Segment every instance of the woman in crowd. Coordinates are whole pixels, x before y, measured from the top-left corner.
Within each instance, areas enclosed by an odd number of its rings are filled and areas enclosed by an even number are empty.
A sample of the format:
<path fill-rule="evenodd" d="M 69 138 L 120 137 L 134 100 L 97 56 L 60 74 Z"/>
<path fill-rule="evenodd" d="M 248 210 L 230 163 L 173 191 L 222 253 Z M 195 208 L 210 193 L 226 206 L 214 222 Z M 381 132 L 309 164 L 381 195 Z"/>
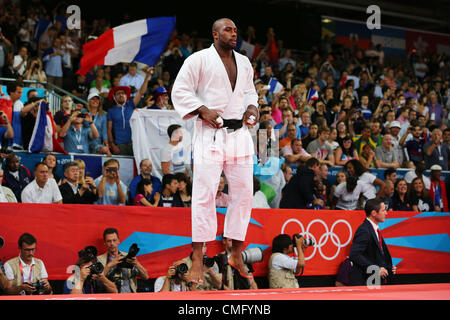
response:
<path fill-rule="evenodd" d="M 153 196 L 151 196 L 153 191 L 152 180 L 150 179 L 146 179 L 144 178 L 138 183 L 136 191 L 136 195 L 134 201 L 134 205 L 137 206 L 143 206 L 154 207 L 158 206 L 159 201 L 160 197 L 160 195 L 157 191 Z"/>
<path fill-rule="evenodd" d="M 374 153 L 373 147 L 369 144 L 365 144 L 363 147 L 361 155 L 359 158 L 360 161 L 363 166 L 368 169 L 371 168 L 377 168 L 375 152 Z"/>
<path fill-rule="evenodd" d="M 326 107 L 323 101 L 317 101 L 315 111 L 311 116 L 311 119 L 312 123 L 316 123 L 317 118 L 320 117 L 325 117 L 326 111 Z"/>
<path fill-rule="evenodd" d="M 74 159 L 74 162 L 78 164 L 79 170 L 79 178 L 78 183 L 80 184 L 84 184 L 85 182 L 85 178 L 86 176 L 90 176 L 90 174 L 88 171 L 86 174 L 86 166 L 85 162 L 81 159 Z"/>
<path fill-rule="evenodd" d="M 336 188 L 339 184 L 346 181 L 346 175 L 345 171 L 338 171 L 336 175 L 336 179 L 335 183 L 331 186 L 330 191 L 329 197 L 328 199 L 328 203 L 332 203 L 331 202 L 333 198 L 333 195 Z"/>
<path fill-rule="evenodd" d="M 360 180 L 353 176 L 349 176 L 346 181 L 341 183 L 336 187 L 334 191 L 331 205 L 331 209 L 344 210 L 354 210 L 363 209 L 365 200 L 375 198 L 375 196 L 371 190 L 370 185 L 364 183 Z"/>
<path fill-rule="evenodd" d="M 185 207 L 191 207 L 191 206 L 192 185 L 190 179 L 184 173 L 180 172 L 179 172 L 175 174 L 175 176 L 178 182 L 178 191 L 182 201 Z"/>
<path fill-rule="evenodd" d="M 409 199 L 412 206 L 412 210 L 421 212 L 426 211 L 434 211 L 434 205 L 432 200 L 429 196 L 429 193 L 427 189 L 425 189 L 424 183 L 421 178 L 417 177 L 412 180 L 410 187 L 409 194 Z"/>
<path fill-rule="evenodd" d="M 38 58 L 34 58 L 27 66 L 27 68 L 24 75 L 24 79 L 28 80 L 32 80 L 40 83 L 33 83 L 28 85 L 28 87 L 33 88 L 45 88 L 45 87 L 42 83 L 47 81 L 47 78 L 45 72 L 44 73 L 43 68 L 42 61 Z"/>
<path fill-rule="evenodd" d="M 337 136 L 337 129 L 335 128 L 330 128 L 330 131 L 329 138 L 326 142 L 326 144 L 327 144 L 332 148 L 333 152 L 337 152 L 335 151 L 339 148 L 339 144 L 336 140 Z"/>
<path fill-rule="evenodd" d="M 335 164 L 340 166 L 344 166 L 347 162 L 353 159 L 355 159 L 359 160 L 359 158 L 356 150 L 353 145 L 353 140 L 350 136 L 346 136 L 348 137 L 344 138 L 335 152 Z"/>
<path fill-rule="evenodd" d="M 349 176 L 353 176 L 357 178 L 364 183 L 368 184 L 370 186 L 373 193 L 375 195 L 377 194 L 375 185 L 380 189 L 384 187 L 384 182 L 369 172 L 369 170 L 362 165 L 360 161 L 356 159 L 352 159 L 347 162 L 344 167 L 347 172 Z"/>
<path fill-rule="evenodd" d="M 392 210 L 395 211 L 412 211 L 412 207 L 410 203 L 409 204 L 408 191 L 408 187 L 407 182 L 403 179 L 397 179 L 394 185 L 394 193 L 392 197 Z"/>
<path fill-rule="evenodd" d="M 107 131 L 107 113 L 103 109 L 101 100 L 99 95 L 95 93 L 91 93 L 88 97 L 87 109 L 90 114 L 92 119 L 99 134 L 98 138 L 89 140 L 89 152 L 95 154 L 106 154 L 107 156 L 111 156 L 111 153 L 109 147 Z"/>
<path fill-rule="evenodd" d="M 60 177 L 56 174 L 57 170 L 57 159 L 55 155 L 50 153 L 49 153 L 44 157 L 43 161 L 47 166 L 49 170 L 48 174 L 48 178 L 53 178 L 58 184 L 59 186 L 61 183 L 61 177 Z"/>
<path fill-rule="evenodd" d="M 343 139 L 347 137 L 347 136 L 351 136 L 348 131 L 347 126 L 345 121 L 339 121 L 336 126 L 337 132 L 336 142 L 340 145 Z"/>

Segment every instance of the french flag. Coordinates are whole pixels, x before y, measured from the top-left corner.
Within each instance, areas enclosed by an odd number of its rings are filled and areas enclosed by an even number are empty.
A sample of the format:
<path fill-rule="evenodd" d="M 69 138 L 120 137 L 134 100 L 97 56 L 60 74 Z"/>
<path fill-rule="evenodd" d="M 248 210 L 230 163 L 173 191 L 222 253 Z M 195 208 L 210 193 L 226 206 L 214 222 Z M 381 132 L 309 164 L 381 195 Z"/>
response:
<path fill-rule="evenodd" d="M 307 95 L 307 101 L 309 102 L 318 100 L 319 96 L 318 97 L 318 92 L 315 90 L 311 88 L 310 88 Z"/>
<path fill-rule="evenodd" d="M 269 82 L 269 87 L 270 85 L 269 92 L 275 93 L 275 94 L 280 92 L 283 88 L 283 85 L 278 81 L 274 78 L 271 78 Z"/>
<path fill-rule="evenodd" d="M 47 103 L 41 100 L 39 107 L 33 132 L 29 143 L 28 150 L 31 153 L 38 153 L 42 151 L 48 152 L 51 151 L 63 153 L 68 154 L 61 146 L 56 139 L 54 122 L 50 112 L 47 107 Z"/>
<path fill-rule="evenodd" d="M 258 45 L 254 45 L 248 42 L 238 38 L 237 41 L 235 50 L 239 52 L 241 51 L 245 52 L 246 56 L 251 59 L 254 58 L 255 58 L 259 55 L 260 51 L 260 46 Z"/>
<path fill-rule="evenodd" d="M 77 74 L 84 75 L 96 65 L 114 65 L 121 62 L 129 63 L 135 61 L 143 63 L 152 66 L 156 63 L 167 44 L 175 26 L 177 18 L 173 17 L 160 17 L 144 19 L 118 26 L 105 32 L 98 38 L 83 45 L 84 55 L 81 60 L 81 67 Z"/>

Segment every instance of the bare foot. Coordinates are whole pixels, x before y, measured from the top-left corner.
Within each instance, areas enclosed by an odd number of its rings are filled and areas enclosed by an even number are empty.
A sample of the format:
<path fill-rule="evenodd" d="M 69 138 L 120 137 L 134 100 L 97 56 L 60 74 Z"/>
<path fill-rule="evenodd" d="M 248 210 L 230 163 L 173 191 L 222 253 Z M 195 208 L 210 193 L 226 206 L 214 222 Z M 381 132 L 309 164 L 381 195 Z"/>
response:
<path fill-rule="evenodd" d="M 246 270 L 244 262 L 243 262 L 241 254 L 239 252 L 238 258 L 234 257 L 233 255 L 229 257 L 228 262 L 228 264 L 238 271 L 241 276 L 247 279 L 253 279 L 253 276 L 250 274 L 246 272 Z"/>
<path fill-rule="evenodd" d="M 197 257 L 194 255 L 192 255 L 192 266 L 190 270 L 191 281 L 198 284 L 203 283 L 204 279 L 203 270 L 203 256 L 201 259 Z"/>

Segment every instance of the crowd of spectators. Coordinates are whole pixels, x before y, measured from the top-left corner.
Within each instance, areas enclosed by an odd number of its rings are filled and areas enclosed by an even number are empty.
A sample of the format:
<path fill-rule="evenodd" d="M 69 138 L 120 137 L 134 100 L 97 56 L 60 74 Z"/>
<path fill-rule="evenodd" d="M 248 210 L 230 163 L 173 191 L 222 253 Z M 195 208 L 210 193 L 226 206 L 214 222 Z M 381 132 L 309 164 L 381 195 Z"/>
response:
<path fill-rule="evenodd" d="M 318 176 L 308 196 L 321 199 L 319 207 L 308 198 L 308 208 L 342 208 L 342 199 L 358 192 L 366 197 L 386 197 L 386 204 L 399 195 L 369 172 L 374 168 L 395 170 L 401 168 L 420 173 L 433 167 L 435 171 L 448 171 L 450 138 L 449 120 L 450 94 L 450 58 L 444 54 L 421 54 L 411 51 L 404 57 L 385 57 L 381 46 L 364 51 L 357 46 L 345 47 L 327 38 L 307 53 L 297 53 L 283 46 L 282 39 L 277 40 L 276 55 L 268 42 L 275 39 L 274 29 L 269 28 L 266 46 L 262 45 L 259 54 L 251 59 L 254 70 L 254 82 L 259 98 L 260 122 L 254 127 L 257 162 L 262 165 L 272 157 L 282 158 L 284 163 L 276 177 L 267 181 L 256 182 L 254 207 L 278 207 L 291 177 L 311 158 L 317 158 L 323 170 L 341 166 L 345 168 L 337 180 L 342 186 L 330 186 L 326 175 Z M 11 100 L 9 107 L 2 107 L 0 130 L 4 163 L 4 186 L 12 188 L 18 202 L 22 200 L 22 191 L 35 177 L 31 170 L 20 167 L 12 171 L 9 152 L 28 148 L 36 119 L 39 101 L 35 90 L 29 90 L 25 105 L 20 100 L 24 87 L 41 88 L 50 82 L 72 94 L 62 96 L 60 110 L 53 114 L 55 137 L 66 152 L 133 156 L 130 120 L 133 109 L 172 110 L 170 94 L 175 77 L 185 58 L 206 46 L 208 42 L 186 33 L 180 34 L 175 30 L 157 65 L 150 66 L 137 62 L 95 67 L 84 76 L 75 75 L 83 54 L 81 45 L 96 38 L 112 26 L 104 19 L 93 20 L 80 30 L 69 30 L 64 23 L 64 14 L 57 8 L 51 10 L 36 2 L 24 10 L 9 1 L 0 7 L 1 46 L 3 55 L 1 73 L 5 77 L 13 77 L 18 81 L 6 83 L 8 96 L 0 100 Z M 127 187 L 120 180 L 118 162 L 105 162 L 103 174 L 93 182 L 89 177 L 78 186 L 69 180 L 70 171 L 64 170 L 64 177 L 55 177 L 58 184 L 72 183 L 73 191 L 95 191 L 97 199 L 86 203 L 180 206 L 190 206 L 191 172 L 183 149 L 181 125 L 172 125 L 167 132 L 170 142 L 161 152 L 162 179 L 147 174 Z M 433 206 L 446 211 L 446 195 L 445 184 L 425 182 L 429 178 L 421 174 L 425 195 L 433 196 Z M 368 193 L 354 181 L 348 168 L 350 162 L 357 163 L 353 167 L 367 170 L 355 177 L 362 183 L 373 184 Z M 39 22 L 40 17 L 53 22 L 38 40 L 34 42 L 34 31 Z M 217 197 L 219 206 L 226 206 L 226 186 L 220 183 Z M 239 35 L 256 46 L 253 27 L 249 27 Z M 276 93 L 269 87 L 272 78 L 281 83 L 284 89 Z M 52 183 L 54 196 L 51 202 L 72 201 L 57 195 L 57 189 Z M 410 178 L 407 182 L 409 199 L 417 196 Z M 44 162 L 48 170 L 45 175 L 52 179 L 55 167 Z M 12 144 L 14 135 L 21 136 L 22 144 Z M 13 121 L 13 111 L 20 111 L 20 121 Z M 75 97 L 85 100 L 86 104 L 74 104 Z M 24 79 L 37 81 L 30 85 L 21 83 Z M 106 187 L 107 195 L 115 194 L 110 200 L 103 196 Z M 312 91 L 319 94 L 311 99 Z M 90 190 L 96 185 L 98 190 Z M 370 179 L 361 178 L 371 175 Z"/>

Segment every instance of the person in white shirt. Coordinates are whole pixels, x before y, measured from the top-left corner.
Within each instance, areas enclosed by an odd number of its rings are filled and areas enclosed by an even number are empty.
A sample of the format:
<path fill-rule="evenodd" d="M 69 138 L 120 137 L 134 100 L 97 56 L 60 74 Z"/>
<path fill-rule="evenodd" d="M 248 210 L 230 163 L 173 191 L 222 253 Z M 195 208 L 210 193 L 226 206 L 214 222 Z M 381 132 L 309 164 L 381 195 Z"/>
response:
<path fill-rule="evenodd" d="M 17 56 L 16 54 L 14 57 L 13 68 L 18 74 L 22 76 L 26 70 L 28 57 L 28 51 L 27 47 L 23 46 L 19 49 Z"/>
<path fill-rule="evenodd" d="M 364 199 L 371 199 L 376 197 L 372 190 L 368 184 L 358 180 L 356 177 L 350 176 L 343 182 L 338 185 L 335 190 L 333 195 L 332 204 L 332 209 L 349 210 L 355 210 L 362 209 L 362 204 Z"/>
<path fill-rule="evenodd" d="M 40 162 L 35 165 L 34 169 L 34 173 L 35 179 L 31 183 L 26 186 L 22 192 L 21 197 L 23 203 L 51 203 L 62 204 L 62 196 L 60 192 L 59 188 L 56 182 L 53 178 L 48 178 L 48 172 L 49 170 L 46 164 Z"/>
<path fill-rule="evenodd" d="M 34 257 L 35 256 L 37 239 L 34 236 L 28 233 L 24 233 L 19 237 L 18 244 L 20 252 L 19 256 L 8 260 L 4 265 L 5 271 L 5 275 L 9 282 L 5 293 L 12 295 L 25 295 L 36 293 L 36 288 L 30 285 L 39 281 L 43 286 L 40 290 L 42 294 L 52 294 L 52 289 L 48 281 L 48 275 L 43 261 Z"/>

